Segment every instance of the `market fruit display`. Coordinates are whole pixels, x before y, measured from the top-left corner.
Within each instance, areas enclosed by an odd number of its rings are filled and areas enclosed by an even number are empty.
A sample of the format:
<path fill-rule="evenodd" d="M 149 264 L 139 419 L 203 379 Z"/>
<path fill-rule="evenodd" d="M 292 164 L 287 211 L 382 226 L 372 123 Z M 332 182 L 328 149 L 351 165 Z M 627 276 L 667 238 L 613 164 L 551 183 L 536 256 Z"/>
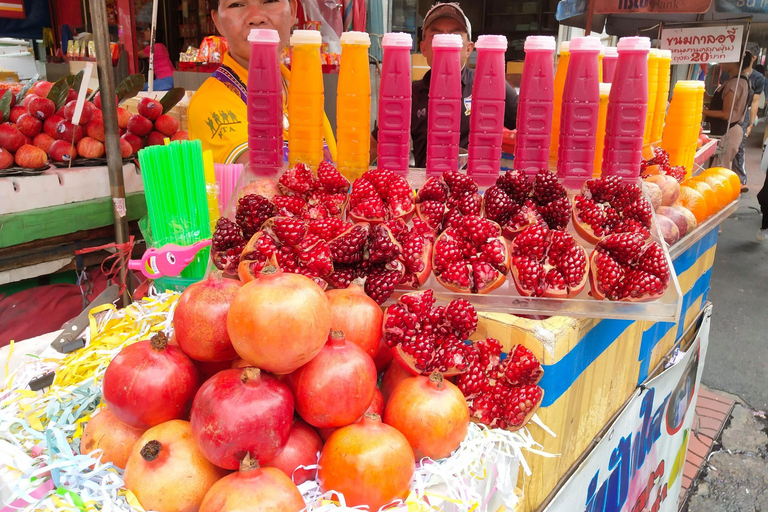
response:
<path fill-rule="evenodd" d="M 455 385 L 445 379 L 439 372 L 426 376 L 417 376 L 406 379 L 397 386 L 389 398 L 383 418 L 384 423 L 393 426 L 404 435 L 412 447 L 416 460 L 420 460 L 425 457 L 435 460 L 447 457 L 457 449 L 466 436 L 469 422 L 469 411 L 465 397 Z"/>
<path fill-rule="evenodd" d="M 366 172 L 352 183 L 352 187 L 349 198 L 349 215 L 352 220 L 376 223 L 398 218 L 408 221 L 415 211 L 415 193 L 406 179 L 388 170 L 373 169 Z"/>
<path fill-rule="evenodd" d="M 332 331 L 322 350 L 310 361 L 292 373 L 287 380 L 294 394 L 296 411 L 307 423 L 319 428 L 343 427 L 350 424 L 363 415 L 372 402 L 377 381 L 377 373 L 372 358 L 355 344 L 346 342 L 343 331 Z"/>
<path fill-rule="evenodd" d="M 120 468 L 124 469 L 135 444 L 147 429 L 133 427 L 119 420 L 110 411 L 108 407 L 103 407 L 92 415 L 85 427 L 80 442 L 80 454 L 88 454 L 100 449 L 94 456 L 99 457 L 102 462 L 110 462 Z"/>
<path fill-rule="evenodd" d="M 227 328 L 233 345 L 238 355 L 254 366 L 276 374 L 287 374 L 307 363 L 320 352 L 326 342 L 332 321 L 330 304 L 322 289 L 308 277 L 284 272 L 272 265 L 264 268 L 258 278 L 244 285 L 231 302 L 227 320 Z"/>
<path fill-rule="evenodd" d="M 227 472 L 208 461 L 199 450 L 194 440 L 189 422 L 181 420 L 171 420 L 148 429 L 135 444 L 128 460 L 123 477 L 126 488 L 134 494 L 144 509 L 165 512 L 181 512 L 198 509 L 207 493 L 213 484 L 225 476 Z"/>
<path fill-rule="evenodd" d="M 149 340 L 144 340 L 127 346 L 110 362 L 104 375 L 103 390 L 104 401 L 116 417 L 129 425 L 139 428 L 151 427 L 173 419 L 181 419 L 186 415 L 200 384 L 197 370 L 193 362 L 180 348 L 168 344 L 166 335 L 160 331 Z"/>
<path fill-rule="evenodd" d="M 300 419 L 294 419 L 288 440 L 283 449 L 275 458 L 262 466 L 276 468 L 284 472 L 297 485 L 316 478 L 317 469 L 304 469 L 299 466 L 312 466 L 317 464 L 318 458 L 323 445 L 323 441 L 316 430 Z"/>
<path fill-rule="evenodd" d="M 322 491 L 337 491 L 344 495 L 347 505 L 352 506 L 367 505 L 370 510 L 376 510 L 396 499 L 405 499 L 410 491 L 411 482 L 415 469 L 415 460 L 414 453 L 405 436 L 393 427 L 382 423 L 378 415 L 368 414 L 359 422 L 339 429 L 332 434 L 323 447 L 319 460 L 318 479 Z"/>
<path fill-rule="evenodd" d="M 305 508 L 305 504 L 301 494 L 293 481 L 280 470 L 272 467 L 259 467 L 258 462 L 246 455 L 241 463 L 237 472 L 227 475 L 213 484 L 200 505 L 199 512 L 233 512 L 246 510 L 256 512 L 299 512 Z"/>
<path fill-rule="evenodd" d="M 446 228 L 454 226 L 457 220 L 467 215 L 480 216 L 482 207 L 482 197 L 479 193 L 477 183 L 470 177 L 457 171 L 446 171 L 440 176 L 429 178 L 419 190 L 416 196 L 416 212 L 419 218 L 425 222 L 432 231 L 439 232 Z"/>
<path fill-rule="evenodd" d="M 220 371 L 202 385 L 193 402 L 190 417 L 191 429 L 197 445 L 208 460 L 220 467 L 231 470 L 237 469 L 246 453 L 261 463 L 265 463 L 275 458 L 284 447 L 289 439 L 294 411 L 294 396 L 284 383 L 256 368 L 247 367 Z"/>
<path fill-rule="evenodd" d="M 541 404 L 544 391 L 537 385 L 544 373 L 540 363 L 530 351 L 522 345 L 517 345 L 512 348 L 506 358 L 502 358 L 502 347 L 500 342 L 493 338 L 473 342 L 468 351 L 469 369 L 456 379 L 456 385 L 466 397 L 471 418 L 492 428 L 502 428 L 513 431 L 521 429 L 535 413 Z"/>

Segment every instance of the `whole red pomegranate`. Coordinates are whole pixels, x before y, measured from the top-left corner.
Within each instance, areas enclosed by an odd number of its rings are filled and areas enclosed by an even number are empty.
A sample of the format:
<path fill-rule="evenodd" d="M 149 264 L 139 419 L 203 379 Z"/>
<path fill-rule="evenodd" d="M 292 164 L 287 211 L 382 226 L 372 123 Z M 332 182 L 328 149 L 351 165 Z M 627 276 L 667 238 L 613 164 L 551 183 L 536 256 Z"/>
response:
<path fill-rule="evenodd" d="M 80 444 L 80 454 L 87 454 L 100 449 L 102 454 L 93 456 L 99 457 L 103 463 L 110 462 L 124 470 L 133 447 L 147 429 L 135 428 L 122 422 L 113 415 L 107 407 L 102 407 L 97 414 L 93 415 L 86 425 L 83 431 Z"/>
<path fill-rule="evenodd" d="M 174 313 L 173 324 L 177 342 L 182 350 L 193 359 L 208 362 L 230 361 L 238 357 L 228 335 L 226 321 L 230 303 L 243 284 L 239 280 L 227 279 L 212 274 L 209 278 L 188 287 L 180 297 Z"/>
<path fill-rule="evenodd" d="M 412 372 L 404 367 L 399 361 L 393 361 L 387 368 L 383 375 L 381 385 L 381 390 L 385 404 L 388 400 L 392 393 L 399 383 L 408 378 L 414 376 Z"/>
<path fill-rule="evenodd" d="M 316 465 L 323 443 L 317 432 L 305 422 L 295 418 L 287 444 L 277 457 L 264 465 L 266 467 L 271 467 L 279 469 L 292 479 L 297 485 L 309 480 L 315 480 L 317 470 L 299 469 L 299 466 L 307 466 Z"/>
<path fill-rule="evenodd" d="M 258 462 L 247 455 L 240 464 L 240 471 L 228 475 L 216 482 L 206 494 L 200 507 L 199 512 L 231 512 L 248 510 L 254 512 L 298 512 L 303 510 L 306 506 L 302 496 L 295 484 L 279 469 L 268 467 L 259 467 Z"/>
<path fill-rule="evenodd" d="M 346 342 L 344 335 L 341 331 L 333 331 L 325 345 L 315 358 L 292 374 L 289 383 L 296 399 L 296 409 L 299 415 L 311 425 L 321 428 L 339 427 L 348 425 L 360 417 L 370 405 L 376 388 L 377 374 L 373 360 L 357 345 Z"/>
<path fill-rule="evenodd" d="M 393 353 L 389 346 L 387 346 L 382 337 L 379 343 L 379 347 L 377 352 L 374 358 L 374 362 L 376 365 L 377 371 L 380 373 L 386 370 L 392 361 L 394 357 Z"/>
<path fill-rule="evenodd" d="M 243 457 L 249 453 L 263 464 L 275 458 L 287 443 L 290 433 L 294 410 L 294 398 L 286 385 L 256 368 L 222 370 L 204 383 L 195 397 L 192 407 L 190 420 L 194 438 L 206 458 L 220 467 L 233 470 L 238 468 Z"/>
<path fill-rule="evenodd" d="M 134 427 L 146 428 L 174 419 L 180 419 L 186 415 L 199 385 L 199 375 L 194 363 L 180 348 L 169 345 L 165 333 L 159 332 L 150 340 L 141 341 L 124 347 L 110 363 L 104 375 L 103 384 L 103 398 L 113 414 L 122 421 Z"/>
<path fill-rule="evenodd" d="M 322 492 L 337 491 L 344 495 L 346 502 L 349 506 L 368 505 L 370 510 L 377 510 L 396 499 L 405 499 L 409 493 L 411 482 L 415 469 L 415 461 L 413 451 L 404 435 L 391 426 L 382 423 L 379 416 L 374 414 L 366 414 L 361 421 L 340 429 L 332 434 L 323 448 L 319 461 L 318 478 Z"/>
<path fill-rule="evenodd" d="M 135 495 L 144 509 L 165 512 L 188 512 L 199 508 L 206 494 L 214 483 L 226 475 L 226 471 L 209 462 L 201 453 L 194 441 L 189 422 L 178 420 L 172 420 L 153 427 L 146 431 L 134 446 L 127 463 L 124 474 L 125 487 Z"/>
<path fill-rule="evenodd" d="M 419 376 L 406 379 L 397 386 L 387 402 L 384 417 L 384 422 L 394 427 L 408 439 L 417 460 L 427 457 L 434 460 L 445 458 L 457 449 L 466 436 L 469 422 L 469 411 L 466 400 L 462 393 L 456 386 L 444 379 L 440 373 L 434 373 L 429 376 Z"/>
<path fill-rule="evenodd" d="M 377 388 L 374 393 L 374 396 L 368 408 L 366 409 L 365 414 L 372 413 L 383 417 L 385 405 L 384 398 L 382 392 Z M 318 428 L 317 431 L 324 442 L 337 430 L 344 427 L 332 427 L 330 428 Z M 361 421 L 364 415 L 355 421 L 356 424 Z M 409 378 L 411 375 L 407 375 Z"/>
<path fill-rule="evenodd" d="M 311 360 L 323 347 L 331 327 L 331 308 L 327 298 L 319 286 L 309 278 L 302 275 L 283 272 L 268 264 L 257 279 L 244 285 L 232 300 L 227 318 L 227 328 L 234 347 L 238 355 L 254 366 L 276 374 L 290 373 Z"/>
<path fill-rule="evenodd" d="M 371 357 L 375 357 L 379 349 L 383 317 L 383 313 L 378 304 L 365 293 L 362 282 L 357 280 L 344 289 L 337 289 L 325 291 L 331 305 L 332 324 L 331 329 L 343 332 L 347 341 L 355 344 L 361 348 Z"/>

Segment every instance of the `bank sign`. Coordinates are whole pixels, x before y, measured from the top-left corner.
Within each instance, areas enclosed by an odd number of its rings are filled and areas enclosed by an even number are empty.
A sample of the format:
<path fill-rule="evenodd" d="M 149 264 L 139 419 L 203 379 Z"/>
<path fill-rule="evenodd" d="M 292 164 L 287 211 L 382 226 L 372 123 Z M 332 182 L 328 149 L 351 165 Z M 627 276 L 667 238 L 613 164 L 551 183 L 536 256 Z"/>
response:
<path fill-rule="evenodd" d="M 708 344 L 711 310 L 709 305 L 703 313 L 697 336 L 682 358 L 675 364 L 637 390 L 628 405 L 593 451 L 587 457 L 546 508 L 544 512 L 677 512 L 685 458 L 700 380 Z"/>
<path fill-rule="evenodd" d="M 662 13 L 666 12 L 685 13 L 702 13 L 707 12 L 711 4 L 711 0 L 595 0 L 595 13 L 605 14 L 628 13 Z"/>

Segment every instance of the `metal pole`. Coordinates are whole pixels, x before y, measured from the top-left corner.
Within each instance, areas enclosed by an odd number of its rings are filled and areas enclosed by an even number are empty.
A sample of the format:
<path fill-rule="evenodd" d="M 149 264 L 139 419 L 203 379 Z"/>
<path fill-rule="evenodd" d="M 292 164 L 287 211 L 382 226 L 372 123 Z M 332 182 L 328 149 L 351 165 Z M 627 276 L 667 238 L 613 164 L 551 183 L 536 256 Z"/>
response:
<path fill-rule="evenodd" d="M 151 32 L 149 50 L 150 48 L 148 74 L 148 92 L 152 93 L 154 84 L 153 75 L 154 77 L 154 64 L 155 50 L 156 32 L 158 0 L 154 0 L 153 5 L 151 25 Z"/>
<path fill-rule="evenodd" d="M 89 0 L 91 17 L 98 69 L 98 78 L 101 95 L 108 173 L 109 177 L 116 244 L 127 244 L 129 237 L 129 232 L 126 214 L 125 190 L 120 146 L 119 131 L 117 119 L 117 105 L 115 97 L 115 88 L 108 34 L 108 27 L 106 11 L 106 3 L 102 0 Z M 124 253 L 119 256 L 120 260 L 118 278 L 118 285 L 124 289 L 121 302 L 123 307 L 127 306 L 131 301 L 127 288 L 127 260 L 130 256 Z"/>
<path fill-rule="evenodd" d="M 585 24 L 585 36 L 590 36 L 591 32 L 595 6 L 595 0 L 588 0 L 587 14 L 587 18 Z"/>

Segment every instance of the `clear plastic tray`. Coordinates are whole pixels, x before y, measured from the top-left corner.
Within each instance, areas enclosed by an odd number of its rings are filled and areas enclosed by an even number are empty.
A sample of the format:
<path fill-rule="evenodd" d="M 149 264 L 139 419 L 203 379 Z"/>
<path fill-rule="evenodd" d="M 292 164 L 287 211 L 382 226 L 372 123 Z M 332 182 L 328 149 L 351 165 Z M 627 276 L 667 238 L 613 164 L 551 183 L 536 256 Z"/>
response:
<path fill-rule="evenodd" d="M 464 298 L 470 301 L 479 311 L 507 313 L 522 315 L 539 316 L 561 315 L 575 317 L 645 320 L 659 322 L 678 322 L 682 305 L 682 294 L 667 246 L 658 230 L 654 215 L 652 238 L 660 242 L 669 265 L 671 276 L 670 283 L 664 295 L 657 300 L 646 302 L 631 302 L 595 300 L 588 294 L 591 289 L 589 282 L 577 297 L 566 299 L 558 299 L 538 297 L 524 297 L 518 293 L 511 275 L 507 275 L 506 281 L 498 288 L 486 294 L 455 293 L 443 287 L 432 274 L 423 287 L 432 289 L 438 302 L 446 303 L 458 298 Z M 413 188 L 420 188 L 427 179 L 425 169 L 410 169 L 407 177 Z M 568 230 L 590 254 L 595 246 L 584 241 L 575 231 L 571 222 Z M 394 303 L 400 295 L 414 290 L 397 289 L 386 305 Z M 700 226 L 703 236 L 707 222 Z M 571 199 L 578 191 L 569 191 Z"/>
<path fill-rule="evenodd" d="M 717 227 L 738 208 L 738 199 L 737 199 L 696 227 L 692 232 L 687 234 L 668 250 L 673 261 L 681 254 L 691 247 L 713 229 Z"/>

